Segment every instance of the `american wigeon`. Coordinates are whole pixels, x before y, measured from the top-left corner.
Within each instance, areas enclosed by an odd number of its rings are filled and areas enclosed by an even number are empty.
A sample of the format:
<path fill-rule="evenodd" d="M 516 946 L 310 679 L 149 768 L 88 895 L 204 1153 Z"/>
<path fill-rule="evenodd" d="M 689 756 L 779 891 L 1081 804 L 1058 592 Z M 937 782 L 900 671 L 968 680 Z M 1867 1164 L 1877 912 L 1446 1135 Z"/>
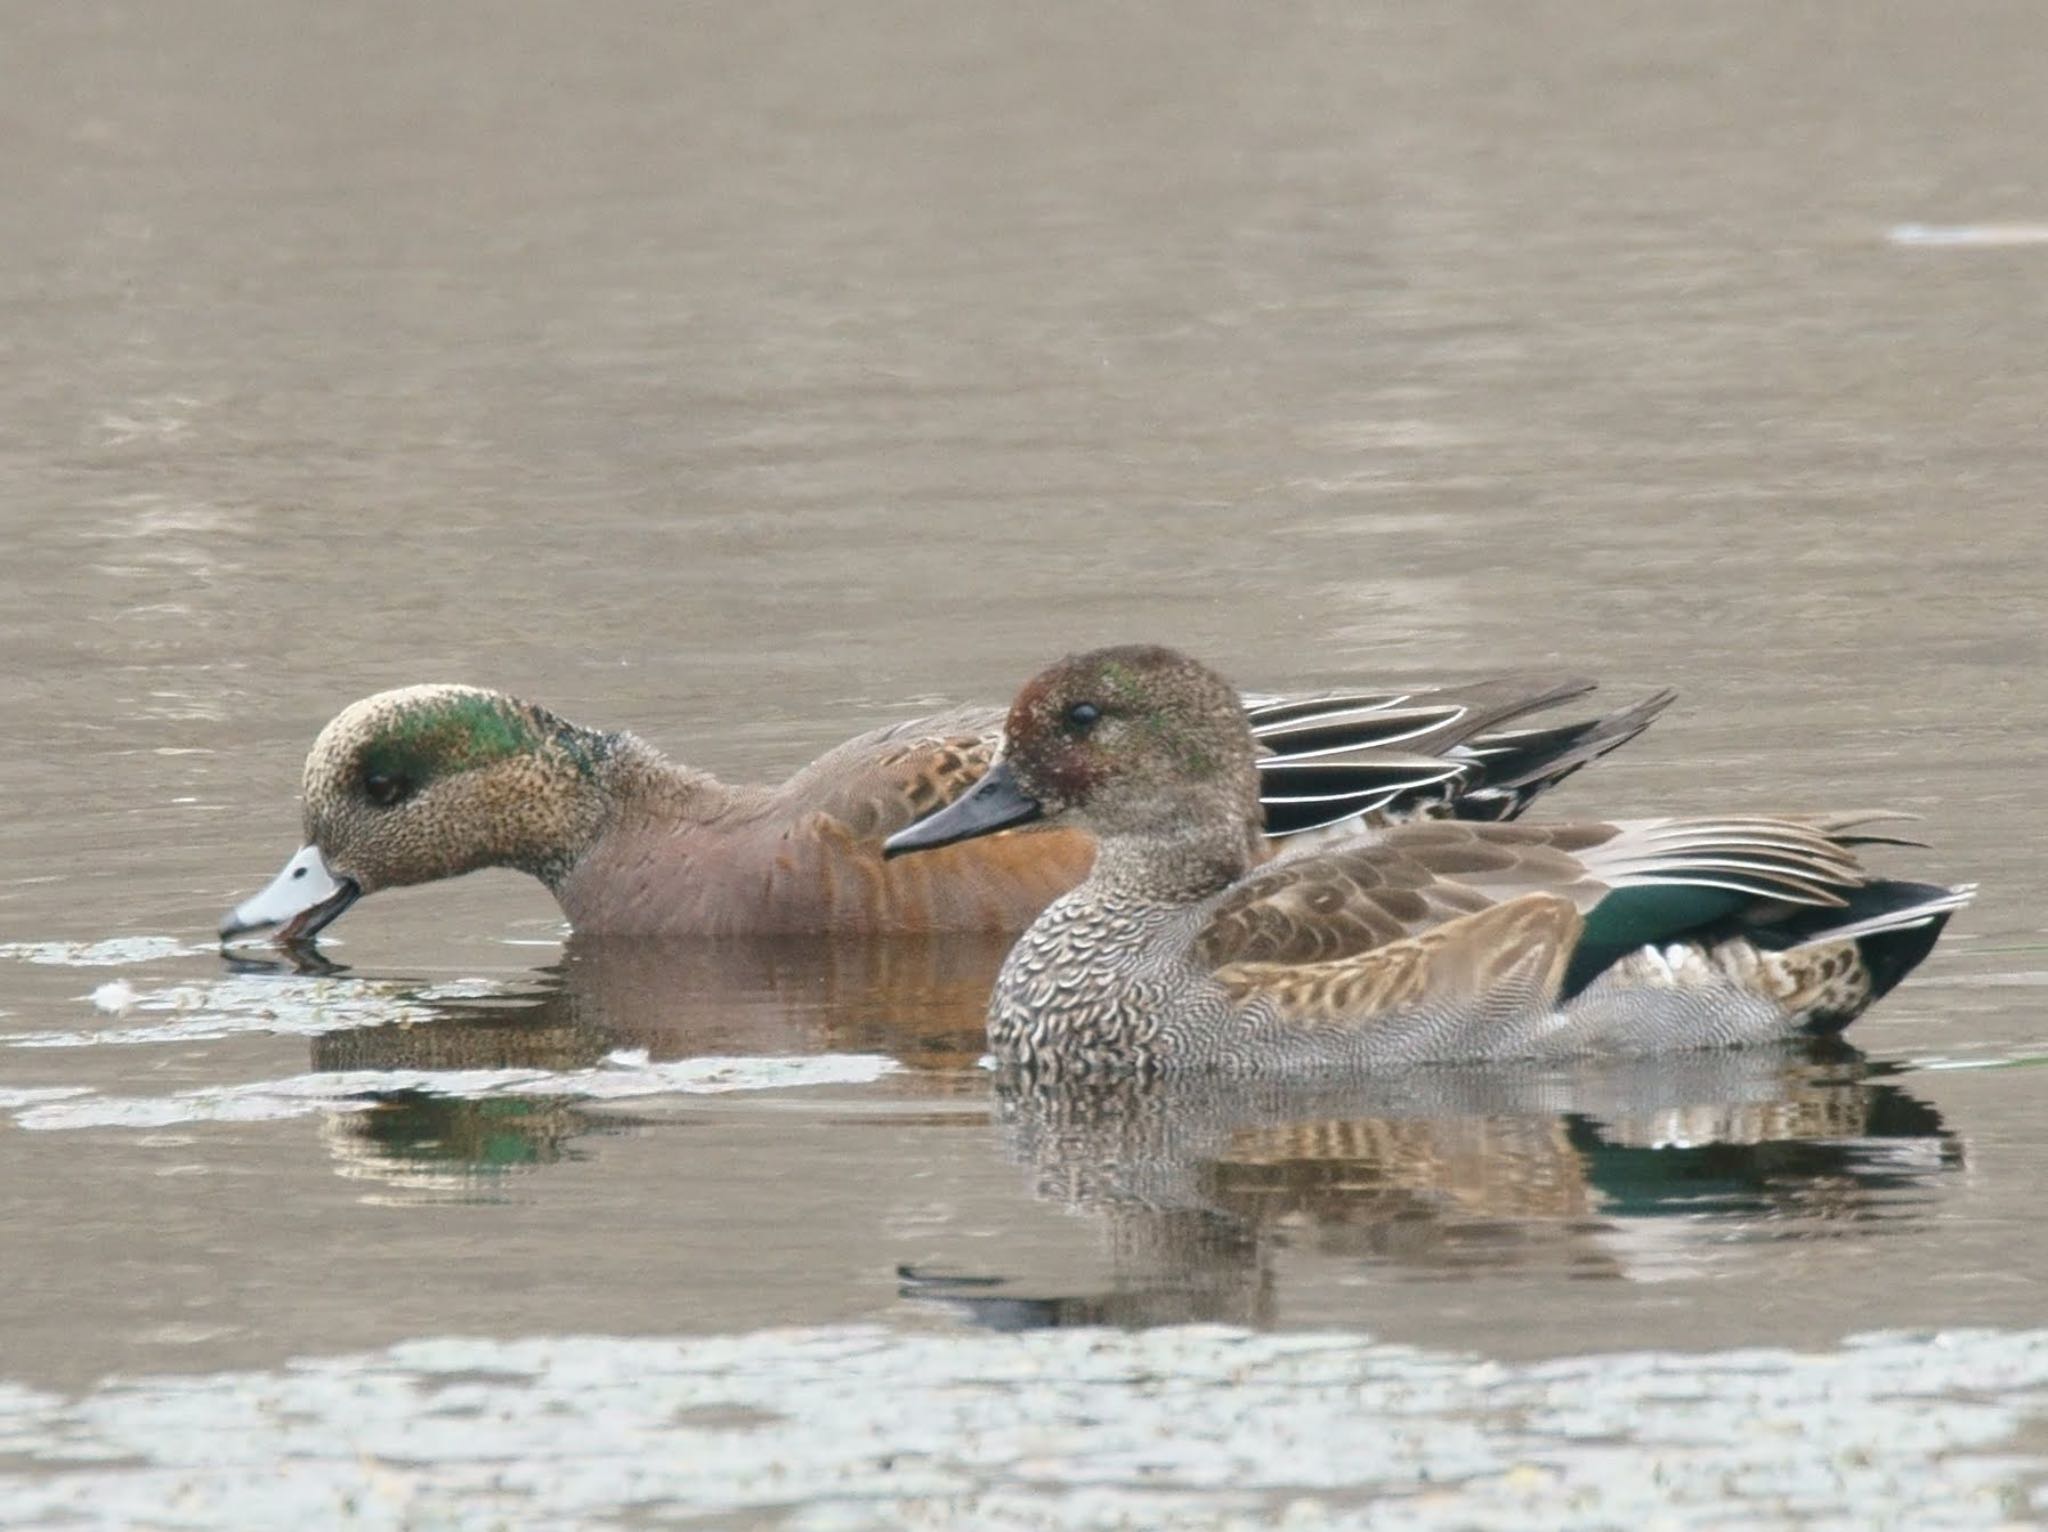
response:
<path fill-rule="evenodd" d="M 274 926 L 283 940 L 309 939 L 364 894 L 502 865 L 546 882 L 577 930 L 597 935 L 1017 931 L 1086 872 L 1093 851 L 1084 832 L 1070 827 L 992 839 L 907 863 L 884 863 L 882 839 L 963 794 L 985 770 L 1000 736 L 1001 710 L 969 707 L 879 729 L 839 746 L 779 785 L 731 785 L 671 761 L 631 734 L 588 730 L 500 692 L 432 684 L 381 693 L 349 705 L 321 731 L 307 758 L 303 782 L 305 844 L 270 885 L 223 919 L 221 936 Z M 1270 833 L 1286 837 L 1363 819 L 1437 813 L 1512 818 L 1535 793 L 1640 732 L 1671 698 L 1666 691 L 1608 716 L 1548 727 L 1506 726 L 1590 689 L 1585 681 L 1516 677 L 1463 687 L 1251 699 L 1238 712 L 1260 739 L 1259 781 Z"/>
<path fill-rule="evenodd" d="M 1383 1068 L 1425 1062 L 1669 1051 L 1839 1031 L 1916 965 L 1972 890 L 1871 878 L 1851 848 L 1887 837 L 1860 829 L 1889 815 L 1854 814 L 1558 824 L 1419 822 L 1267 859 L 1261 855 L 1256 741 L 1227 682 L 1171 649 L 1126 646 L 1068 658 L 1028 683 L 1010 709 L 1000 756 L 970 792 L 886 843 L 892 857 L 1035 821 L 1087 828 L 1100 845 L 1092 872 L 1026 930 L 1001 969 L 990 1006 L 990 1040 L 1000 1061 L 1083 1075 L 1213 1069 L 1284 1072 Z"/>

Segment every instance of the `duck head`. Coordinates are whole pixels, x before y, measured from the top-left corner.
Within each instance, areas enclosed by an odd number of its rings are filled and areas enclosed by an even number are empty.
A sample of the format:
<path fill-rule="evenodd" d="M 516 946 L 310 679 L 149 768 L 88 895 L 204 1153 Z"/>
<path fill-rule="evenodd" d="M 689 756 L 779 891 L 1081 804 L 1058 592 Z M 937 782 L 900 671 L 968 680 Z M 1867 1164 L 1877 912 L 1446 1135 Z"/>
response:
<path fill-rule="evenodd" d="M 275 926 L 280 941 L 305 941 L 338 918 L 356 899 L 381 889 L 430 882 L 487 867 L 511 866 L 553 882 L 602 827 L 607 799 L 599 778 L 611 741 L 497 692 L 456 685 L 419 685 L 377 694 L 348 706 L 321 731 L 306 761 L 303 780 L 305 843 L 266 889 L 235 907 L 220 923 L 221 938 Z"/>
<path fill-rule="evenodd" d="M 1065 658 L 1027 683 L 1008 712 L 1001 751 L 993 767 L 963 797 L 886 841 L 886 856 L 941 846 L 1040 819 L 1065 818 L 1105 841 L 1128 839 L 1182 840 L 1194 829 L 1209 827 L 1250 845 L 1261 821 L 1255 764 L 1257 750 L 1236 691 L 1224 678 L 1178 651 L 1158 646 L 1121 646 Z"/>

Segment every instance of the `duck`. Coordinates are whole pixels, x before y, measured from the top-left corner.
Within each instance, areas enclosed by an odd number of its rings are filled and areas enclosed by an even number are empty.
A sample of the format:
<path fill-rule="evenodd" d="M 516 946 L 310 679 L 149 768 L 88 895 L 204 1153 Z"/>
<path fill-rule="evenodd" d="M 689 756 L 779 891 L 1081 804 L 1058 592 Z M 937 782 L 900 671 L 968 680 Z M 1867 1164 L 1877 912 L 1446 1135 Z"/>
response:
<path fill-rule="evenodd" d="M 1838 1033 L 1914 968 L 1975 888 L 1876 878 L 1858 860 L 1860 846 L 1906 842 L 1882 828 L 1901 816 L 1879 811 L 1559 823 L 1423 817 L 1264 856 L 1257 741 L 1228 681 L 1172 648 L 1138 644 L 1072 655 L 1027 682 L 1010 708 L 997 757 L 969 791 L 884 843 L 892 859 L 1027 825 L 1080 825 L 1097 845 L 1091 871 L 1025 929 L 1000 968 L 988 1010 L 988 1037 L 998 1065 L 1078 1078 L 1189 1073 L 1366 1074 L 1425 1064 L 1649 1055 Z"/>
<path fill-rule="evenodd" d="M 779 784 L 732 784 L 672 760 L 633 734 L 580 727 L 539 705 L 475 685 L 424 684 L 384 691 L 349 704 L 318 733 L 302 771 L 303 844 L 266 888 L 233 907 L 218 925 L 222 941 L 267 929 L 282 946 L 305 947 L 363 896 L 500 866 L 532 874 L 551 890 L 575 932 L 606 936 L 873 935 L 1019 931 L 1085 874 L 1093 856 L 1084 831 L 1047 825 L 901 864 L 884 862 L 883 839 L 964 795 L 987 769 L 1001 735 L 1003 709 L 968 705 L 881 727 L 841 744 Z M 1584 678 L 1519 675 L 1460 685 L 1252 696 L 1234 703 L 1258 741 L 1260 791 L 1272 842 L 1339 835 L 1356 823 L 1418 817 L 1514 818 L 1541 792 L 1643 731 L 1674 696 L 1661 690 L 1615 712 L 1556 725 L 1524 721 L 1593 689 Z"/>

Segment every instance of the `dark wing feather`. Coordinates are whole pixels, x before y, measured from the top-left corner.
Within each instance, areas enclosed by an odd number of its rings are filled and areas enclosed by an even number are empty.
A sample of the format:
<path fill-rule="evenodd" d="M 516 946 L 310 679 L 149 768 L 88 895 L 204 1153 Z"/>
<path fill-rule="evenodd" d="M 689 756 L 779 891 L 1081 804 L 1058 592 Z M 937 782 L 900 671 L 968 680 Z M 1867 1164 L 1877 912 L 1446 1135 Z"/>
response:
<path fill-rule="evenodd" d="M 1593 683 L 1577 677 L 1511 676 L 1465 686 L 1396 691 L 1348 691 L 1303 698 L 1247 698 L 1247 719 L 1261 748 L 1261 796 L 1267 807 L 1266 831 L 1277 838 L 1367 818 L 1395 820 L 1442 812 L 1486 779 L 1485 762 L 1468 747 L 1500 724 L 1586 693 Z M 1474 818 L 1511 818 L 1497 794 Z M 1576 728 L 1581 732 L 1598 728 L 1597 721 Z"/>
<path fill-rule="evenodd" d="M 1675 699 L 1676 692 L 1667 688 L 1609 715 L 1564 725 L 1488 732 L 1451 751 L 1452 757 L 1472 767 L 1452 811 L 1460 818 L 1506 820 L 1519 816 L 1538 795 L 1551 789 L 1588 764 L 1634 739 Z"/>
<path fill-rule="evenodd" d="M 1365 748 L 1401 747 L 1413 753 L 1439 754 L 1501 723 L 1592 691 L 1594 683 L 1578 677 L 1510 676 L 1463 686 L 1420 689 L 1404 692 L 1341 692 L 1301 698 L 1247 699 L 1247 718 L 1260 745 L 1272 753 L 1296 757 Z"/>

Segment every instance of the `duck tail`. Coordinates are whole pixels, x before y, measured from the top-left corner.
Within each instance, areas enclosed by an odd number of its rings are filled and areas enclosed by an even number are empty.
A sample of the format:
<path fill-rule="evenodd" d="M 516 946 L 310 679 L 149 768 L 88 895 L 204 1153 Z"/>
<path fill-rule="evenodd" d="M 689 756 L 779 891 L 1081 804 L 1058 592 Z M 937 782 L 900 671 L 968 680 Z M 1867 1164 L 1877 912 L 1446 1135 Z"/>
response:
<path fill-rule="evenodd" d="M 1586 694 L 1595 683 L 1573 676 L 1519 675 L 1461 686 L 1378 692 L 1333 692 L 1294 698 L 1247 697 L 1247 717 L 1261 753 L 1258 763 L 1266 835 L 1276 838 L 1335 828 L 1375 814 L 1397 819 L 1448 814 L 1467 784 L 1486 780 L 1480 760 L 1467 748 L 1484 730 Z"/>
<path fill-rule="evenodd" d="M 1518 817 L 1535 798 L 1594 761 L 1636 738 L 1676 699 L 1676 690 L 1665 688 L 1611 714 L 1560 726 L 1498 731 L 1480 735 L 1452 754 L 1477 760 L 1482 782 L 1458 799 L 1453 811 L 1460 818 L 1501 821 Z"/>
<path fill-rule="evenodd" d="M 1870 981 L 1872 1001 L 1887 994 L 1930 953 L 1951 915 L 1970 903 L 1978 890 L 1974 883 L 1949 886 L 1900 880 L 1874 880 L 1847 892 L 1842 906 L 1829 908 L 1804 907 L 1751 933 L 1751 940 L 1765 950 L 1788 951 L 1830 943 L 1853 942 Z"/>

